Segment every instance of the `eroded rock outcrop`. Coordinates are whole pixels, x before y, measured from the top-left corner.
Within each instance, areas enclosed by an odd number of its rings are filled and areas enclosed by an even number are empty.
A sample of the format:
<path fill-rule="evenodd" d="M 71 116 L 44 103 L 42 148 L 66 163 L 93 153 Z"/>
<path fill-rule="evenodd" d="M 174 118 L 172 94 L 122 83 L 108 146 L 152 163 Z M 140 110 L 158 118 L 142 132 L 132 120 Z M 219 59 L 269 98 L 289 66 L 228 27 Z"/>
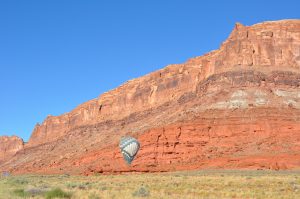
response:
<path fill-rule="evenodd" d="M 71 112 L 58 116 L 50 116 L 41 124 L 36 126 L 27 145 L 12 158 L 0 165 L 0 169 L 7 169 L 14 165 L 13 172 L 18 173 L 34 172 L 39 173 L 72 173 L 91 174 L 96 172 L 163 171 L 186 169 L 213 168 L 287 169 L 300 168 L 300 26 L 300 20 L 283 20 L 256 24 L 250 27 L 237 24 L 227 40 L 223 43 L 219 49 L 202 56 L 193 58 L 182 64 L 170 65 L 163 69 L 130 81 L 121 86 L 79 106 Z M 123 161 L 118 149 L 118 142 L 121 136 L 128 133 L 141 139 L 141 149 L 132 167 L 128 167 Z"/>
<path fill-rule="evenodd" d="M 0 163 L 7 159 L 8 159 L 12 156 L 16 154 L 16 152 L 22 149 L 23 149 L 24 143 L 22 139 L 16 136 L 0 136 Z"/>

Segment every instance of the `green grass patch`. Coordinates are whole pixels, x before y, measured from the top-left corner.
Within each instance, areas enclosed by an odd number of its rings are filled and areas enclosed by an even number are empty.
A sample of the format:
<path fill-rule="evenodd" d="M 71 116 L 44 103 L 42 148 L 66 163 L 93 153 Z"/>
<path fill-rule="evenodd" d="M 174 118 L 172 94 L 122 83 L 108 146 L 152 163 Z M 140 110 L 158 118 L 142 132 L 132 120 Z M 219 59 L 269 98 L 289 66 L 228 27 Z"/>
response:
<path fill-rule="evenodd" d="M 16 196 L 21 197 L 28 197 L 28 194 L 23 190 L 25 189 L 15 189 L 13 192 Z"/>
<path fill-rule="evenodd" d="M 47 192 L 46 191 L 45 197 L 46 199 L 61 198 L 71 198 L 71 194 L 66 192 L 59 188 L 56 188 L 51 190 Z"/>

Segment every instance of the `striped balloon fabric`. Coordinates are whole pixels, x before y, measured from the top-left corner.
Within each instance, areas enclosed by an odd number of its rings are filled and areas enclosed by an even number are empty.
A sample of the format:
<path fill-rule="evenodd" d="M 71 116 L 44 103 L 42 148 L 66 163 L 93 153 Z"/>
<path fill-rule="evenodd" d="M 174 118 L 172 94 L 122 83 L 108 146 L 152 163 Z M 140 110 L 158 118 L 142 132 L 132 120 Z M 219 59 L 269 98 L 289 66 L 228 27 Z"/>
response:
<path fill-rule="evenodd" d="M 128 136 L 121 138 L 119 146 L 122 154 L 125 160 L 128 164 L 132 164 L 131 163 L 136 155 L 140 147 L 140 144 L 135 138 Z"/>

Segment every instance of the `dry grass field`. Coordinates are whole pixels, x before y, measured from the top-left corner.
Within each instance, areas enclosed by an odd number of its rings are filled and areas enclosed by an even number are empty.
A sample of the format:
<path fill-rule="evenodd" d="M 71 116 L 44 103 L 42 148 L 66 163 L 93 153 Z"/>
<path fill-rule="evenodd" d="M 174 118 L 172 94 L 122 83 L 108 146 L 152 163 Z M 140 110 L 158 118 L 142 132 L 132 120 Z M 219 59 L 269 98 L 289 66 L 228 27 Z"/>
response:
<path fill-rule="evenodd" d="M 1 177 L 0 182 L 0 199 L 19 198 L 81 198 L 85 199 L 140 198 L 160 198 L 165 199 L 170 198 L 183 199 L 196 198 L 296 198 L 300 198 L 300 171 L 263 171 L 205 170 L 200 171 L 190 171 L 167 173 L 161 173 L 139 174 L 134 173 L 118 175 L 76 176 L 62 175 L 29 175 Z"/>

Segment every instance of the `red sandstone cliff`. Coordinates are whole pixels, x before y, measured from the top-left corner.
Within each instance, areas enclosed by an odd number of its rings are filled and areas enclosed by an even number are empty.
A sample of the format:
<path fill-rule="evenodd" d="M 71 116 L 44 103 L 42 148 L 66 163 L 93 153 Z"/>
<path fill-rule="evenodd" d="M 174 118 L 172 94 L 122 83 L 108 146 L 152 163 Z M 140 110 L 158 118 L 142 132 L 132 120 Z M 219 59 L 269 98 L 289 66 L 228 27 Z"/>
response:
<path fill-rule="evenodd" d="M 90 174 L 96 172 L 146 171 L 165 171 L 181 169 L 216 168 L 247 168 L 288 169 L 300 167 L 300 42 L 300 20 L 283 20 L 257 24 L 249 27 L 237 24 L 227 40 L 216 50 L 199 57 L 193 58 L 182 64 L 170 65 L 165 68 L 140 78 L 129 81 L 121 86 L 79 106 L 72 111 L 60 116 L 49 116 L 42 124 L 35 127 L 28 144 L 12 158 L 0 165 L 0 169 L 9 169 L 17 173 L 36 172 L 60 173 L 65 172 Z M 141 149 L 132 167 L 126 166 L 122 160 L 117 143 L 122 135 L 129 133 L 141 139 Z"/>
<path fill-rule="evenodd" d="M 12 137 L 6 136 L 0 136 L 0 164 L 7 159 L 14 155 L 15 155 L 16 152 L 22 149 L 23 149 L 24 143 L 22 139 L 16 136 L 10 136 Z"/>

